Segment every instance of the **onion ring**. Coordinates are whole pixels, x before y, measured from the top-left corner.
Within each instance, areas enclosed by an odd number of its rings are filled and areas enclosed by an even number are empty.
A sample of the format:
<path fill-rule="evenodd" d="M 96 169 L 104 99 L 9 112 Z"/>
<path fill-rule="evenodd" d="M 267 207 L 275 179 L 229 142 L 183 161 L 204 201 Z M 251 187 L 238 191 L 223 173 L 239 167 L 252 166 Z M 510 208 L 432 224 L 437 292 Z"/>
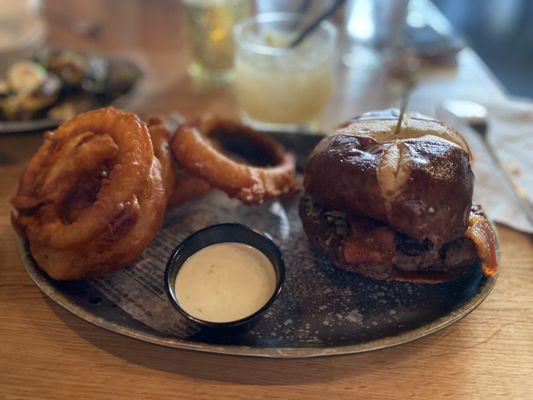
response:
<path fill-rule="evenodd" d="M 211 186 L 205 181 L 201 179 L 187 174 L 176 167 L 174 158 L 169 148 L 169 142 L 173 135 L 165 128 L 162 120 L 158 117 L 150 117 L 148 120 L 148 126 L 153 145 L 155 155 L 161 163 L 163 179 L 168 197 L 167 207 L 175 207 L 183 204 L 193 199 L 204 195 L 211 190 Z"/>
<path fill-rule="evenodd" d="M 189 174 L 207 181 L 210 185 L 227 193 L 230 197 L 234 197 L 246 204 L 259 204 L 268 199 L 287 194 L 294 190 L 296 184 L 294 178 L 295 161 L 292 155 L 286 152 L 283 146 L 270 137 L 261 134 L 243 125 L 211 116 L 204 116 L 195 123 L 180 125 L 171 143 L 171 148 L 179 166 Z M 235 161 L 217 149 L 210 140 L 217 134 L 252 142 L 266 154 L 271 161 L 269 166 L 264 167 L 254 166 Z"/>
<path fill-rule="evenodd" d="M 168 207 L 176 207 L 196 198 L 203 196 L 209 192 L 212 188 L 209 183 L 202 179 L 188 174 L 181 170 L 176 171 L 176 177 L 174 189 L 168 203 Z"/>
<path fill-rule="evenodd" d="M 17 212 L 13 217 L 14 226 L 28 239 L 31 252 L 38 265 L 53 278 L 63 280 L 99 276 L 127 265 L 149 244 L 162 222 L 167 195 L 163 181 L 161 163 L 155 155 L 148 128 L 133 114 L 109 108 L 86 112 L 65 122 L 55 132 L 46 134 L 44 143 L 30 161 L 20 181 L 18 193 L 11 201 Z"/>
<path fill-rule="evenodd" d="M 161 172 L 167 198 L 167 202 L 171 199 L 175 189 L 176 179 L 173 156 L 169 148 L 169 142 L 172 136 L 171 132 L 166 129 L 161 119 L 157 117 L 150 117 L 147 124 L 151 140 L 153 145 L 155 157 L 158 159 L 161 165 Z"/>

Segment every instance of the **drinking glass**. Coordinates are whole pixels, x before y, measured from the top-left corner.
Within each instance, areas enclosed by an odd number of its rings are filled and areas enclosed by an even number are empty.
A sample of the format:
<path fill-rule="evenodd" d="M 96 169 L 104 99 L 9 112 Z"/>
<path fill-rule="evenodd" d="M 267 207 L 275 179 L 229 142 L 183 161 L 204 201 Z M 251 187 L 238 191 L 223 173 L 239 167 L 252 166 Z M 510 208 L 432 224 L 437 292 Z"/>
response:
<path fill-rule="evenodd" d="M 344 61 L 349 66 L 360 64 L 377 64 L 389 62 L 396 58 L 405 41 L 406 22 L 409 0 L 350 0 L 346 7 L 346 31 L 349 41 L 353 45 L 348 53 L 344 55 Z"/>
<path fill-rule="evenodd" d="M 320 115 L 329 101 L 332 89 L 332 75 L 334 64 L 336 29 L 331 23 L 325 21 L 299 45 L 291 49 L 287 45 L 301 27 L 301 15 L 288 13 L 265 13 L 245 20 L 235 27 L 234 33 L 236 50 L 235 51 L 236 90 L 242 119 L 247 124 L 258 129 L 274 131 L 312 131 L 317 127 Z"/>
<path fill-rule="evenodd" d="M 188 71 L 191 76 L 203 80 L 215 82 L 227 82 L 233 78 L 233 69 L 234 47 L 232 32 L 233 26 L 251 14 L 253 2 L 249 0 L 183 0 L 185 29 L 187 34 L 190 60 L 188 67 Z"/>
<path fill-rule="evenodd" d="M 12 63 L 31 56 L 33 52 L 43 45 L 46 35 L 46 24 L 41 12 L 41 0 L 21 0 L 17 1 L 9 0 L 0 0 L 0 76 L 3 76 Z"/>

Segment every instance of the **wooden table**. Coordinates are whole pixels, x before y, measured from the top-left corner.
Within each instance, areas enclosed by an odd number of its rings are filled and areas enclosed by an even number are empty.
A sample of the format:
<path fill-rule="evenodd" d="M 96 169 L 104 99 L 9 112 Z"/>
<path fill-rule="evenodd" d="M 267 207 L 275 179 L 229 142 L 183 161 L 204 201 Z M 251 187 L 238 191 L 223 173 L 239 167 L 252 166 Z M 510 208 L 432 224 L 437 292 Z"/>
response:
<path fill-rule="evenodd" d="M 503 269 L 494 291 L 478 310 L 460 322 L 432 336 L 395 348 L 361 355 L 309 360 L 266 360 L 218 356 L 166 349 L 116 335 L 90 325 L 65 311 L 47 299 L 26 276 L 15 248 L 15 235 L 11 229 L 9 199 L 14 192 L 24 163 L 40 143 L 40 135 L 27 134 L 0 137 L 0 399 L 89 398 L 159 398 L 230 399 L 302 398 L 323 399 L 443 398 L 486 399 L 503 398 L 524 399 L 533 397 L 533 249 L 531 237 L 499 226 L 503 249 Z M 105 27 L 98 40 L 74 36 L 66 24 L 57 22 L 50 30 L 50 42 L 132 57 L 144 63 L 148 75 L 145 96 L 131 107 L 145 114 L 179 111 L 189 117 L 207 110 L 236 117 L 236 107 L 231 88 L 211 90 L 195 89 L 184 72 L 185 60 L 178 5 L 173 1 L 55 1 L 47 1 L 46 12 L 52 17 L 58 10 L 74 19 L 97 20 Z M 505 98 L 501 88 L 471 51 L 467 50 L 460 55 L 458 68 L 426 72 L 411 102 L 427 111 L 444 97 L 483 98 Z M 395 99 L 387 82 L 360 71 L 339 71 L 341 83 L 323 122 L 325 130 L 346 117 L 371 108 L 389 106 Z"/>

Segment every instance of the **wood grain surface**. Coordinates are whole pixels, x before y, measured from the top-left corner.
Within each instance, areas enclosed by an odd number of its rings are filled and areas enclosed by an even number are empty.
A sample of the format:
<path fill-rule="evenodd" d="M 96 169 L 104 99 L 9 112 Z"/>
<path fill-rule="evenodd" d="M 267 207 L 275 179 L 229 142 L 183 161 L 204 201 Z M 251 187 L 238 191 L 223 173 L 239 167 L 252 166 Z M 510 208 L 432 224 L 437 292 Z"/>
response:
<path fill-rule="evenodd" d="M 431 399 L 444 398 L 467 399 L 532 399 L 533 395 L 533 247 L 532 237 L 500 226 L 503 255 L 502 273 L 493 292 L 480 308 L 458 323 L 432 336 L 395 348 L 361 355 L 307 360 L 270 360 L 217 356 L 162 348 L 119 336 L 88 324 L 48 300 L 26 276 L 15 247 L 15 235 L 10 225 L 9 199 L 14 193 L 23 165 L 41 142 L 40 134 L 0 136 L 0 399 L 139 399 L 325 399 Z M 147 72 L 144 94 L 131 108 L 143 114 L 179 112 L 191 117 L 207 110 L 228 116 L 237 116 L 237 109 L 231 88 L 199 88 L 192 84 L 184 72 L 185 58 L 178 3 L 173 1 L 111 0 L 81 1 L 51 0 L 46 3 L 47 16 L 58 10 L 76 20 L 96 21 L 104 27 L 98 39 L 76 37 L 67 26 L 57 23 L 50 28 L 49 42 L 106 53 L 133 57 L 143 64 Z M 426 71 L 414 96 L 411 108 L 429 108 L 448 96 L 478 99 L 484 97 L 505 98 L 501 88 L 471 51 L 467 50 L 460 55 L 458 68 Z M 322 125 L 326 130 L 344 118 L 365 110 L 393 105 L 397 95 L 389 80 L 378 73 L 373 77 L 365 71 L 339 69 L 337 89 Z"/>

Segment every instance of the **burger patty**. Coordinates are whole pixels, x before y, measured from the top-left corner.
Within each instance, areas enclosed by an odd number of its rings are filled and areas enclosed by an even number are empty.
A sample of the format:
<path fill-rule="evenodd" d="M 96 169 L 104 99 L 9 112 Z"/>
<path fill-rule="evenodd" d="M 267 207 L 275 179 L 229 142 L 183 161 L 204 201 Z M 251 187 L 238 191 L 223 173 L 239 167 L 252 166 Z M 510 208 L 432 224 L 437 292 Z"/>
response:
<path fill-rule="evenodd" d="M 462 237 L 446 243 L 438 247 L 428 240 L 421 242 L 416 241 L 380 222 L 361 216 L 348 215 L 344 213 L 326 210 L 317 204 L 307 193 L 301 198 L 299 210 L 304 229 L 312 246 L 329 259 L 338 267 L 377 279 L 401 279 L 428 281 L 448 280 L 464 272 L 477 258 L 474 243 L 470 239 Z"/>

